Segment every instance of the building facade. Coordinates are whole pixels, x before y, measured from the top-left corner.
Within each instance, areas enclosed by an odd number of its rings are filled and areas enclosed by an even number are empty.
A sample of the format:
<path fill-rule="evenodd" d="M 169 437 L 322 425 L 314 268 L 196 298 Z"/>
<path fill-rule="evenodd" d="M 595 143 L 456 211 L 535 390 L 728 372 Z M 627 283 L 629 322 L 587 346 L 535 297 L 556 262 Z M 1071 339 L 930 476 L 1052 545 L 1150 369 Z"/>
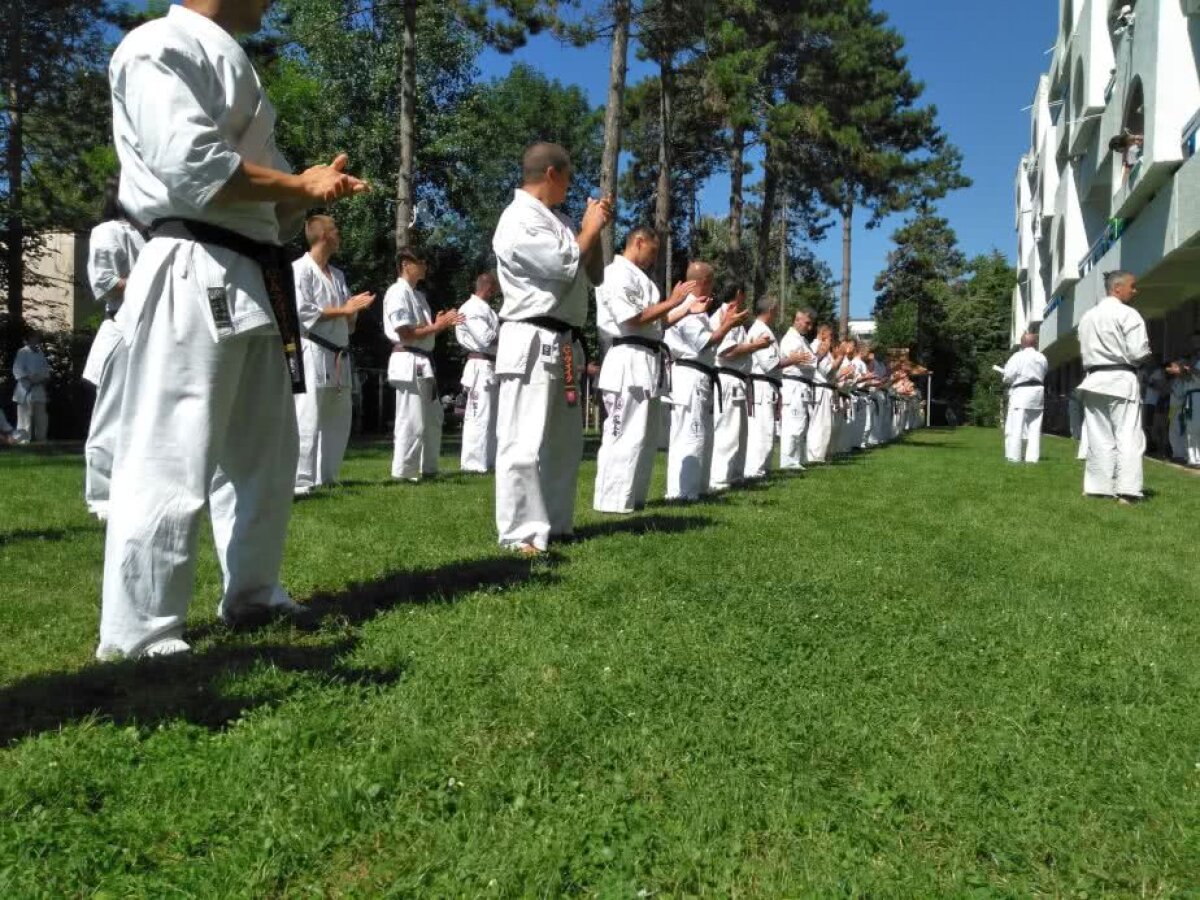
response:
<path fill-rule="evenodd" d="M 1028 330 L 1035 330 L 1052 369 L 1047 384 L 1049 426 L 1065 429 L 1068 393 L 1082 378 L 1076 329 L 1082 316 L 1105 296 L 1102 273 L 1120 268 L 1138 275 L 1140 293 L 1134 305 L 1147 319 L 1153 350 L 1166 360 L 1182 352 L 1200 323 L 1200 158 L 1196 153 L 1200 119 L 1200 0 L 1059 0 L 1059 27 L 1049 71 L 1038 80 L 1031 109 L 1030 148 L 1020 161 L 1015 185 L 1018 283 L 1013 296 L 1012 341 Z"/>
<path fill-rule="evenodd" d="M 96 323 L 103 315 L 103 306 L 95 301 L 88 282 L 87 265 L 89 243 L 87 235 L 62 232 L 51 232 L 42 235 L 42 243 L 37 252 L 26 256 L 27 277 L 24 293 L 24 318 L 27 324 L 45 333 L 74 332 Z"/>

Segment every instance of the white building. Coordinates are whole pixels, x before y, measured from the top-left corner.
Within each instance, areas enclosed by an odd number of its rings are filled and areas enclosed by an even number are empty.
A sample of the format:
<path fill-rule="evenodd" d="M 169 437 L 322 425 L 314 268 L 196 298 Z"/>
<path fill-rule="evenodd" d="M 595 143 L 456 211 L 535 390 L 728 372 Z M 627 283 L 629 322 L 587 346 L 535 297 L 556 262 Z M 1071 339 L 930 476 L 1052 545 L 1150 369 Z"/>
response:
<path fill-rule="evenodd" d="M 850 336 L 857 340 L 869 341 L 873 339 L 876 333 L 877 327 L 874 318 L 860 319 L 852 319 L 849 320 L 848 325 Z"/>
<path fill-rule="evenodd" d="M 1076 330 L 1082 315 L 1104 297 L 1103 272 L 1122 268 L 1138 275 L 1140 292 L 1135 305 L 1147 320 L 1154 350 L 1168 359 L 1183 349 L 1200 323 L 1200 158 L 1195 153 L 1200 120 L 1200 0 L 1060 0 L 1060 25 L 1049 72 L 1040 78 L 1033 99 L 1029 150 L 1018 166 L 1016 188 L 1019 282 L 1013 297 L 1013 343 L 1026 330 L 1035 329 L 1052 368 L 1047 393 L 1057 399 L 1053 418 L 1065 416 L 1065 395 L 1082 379 Z"/>

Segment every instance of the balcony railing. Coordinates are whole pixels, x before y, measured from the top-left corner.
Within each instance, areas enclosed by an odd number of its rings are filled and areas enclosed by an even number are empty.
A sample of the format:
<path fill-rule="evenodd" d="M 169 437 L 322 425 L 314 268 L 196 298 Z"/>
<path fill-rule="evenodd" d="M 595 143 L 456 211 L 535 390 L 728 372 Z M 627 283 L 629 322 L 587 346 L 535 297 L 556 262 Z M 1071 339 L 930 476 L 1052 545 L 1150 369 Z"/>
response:
<path fill-rule="evenodd" d="M 1061 295 L 1056 295 L 1046 306 L 1043 311 L 1043 320 L 1056 310 L 1062 303 L 1065 298 Z"/>
<path fill-rule="evenodd" d="M 1129 224 L 1128 220 L 1120 218 L 1112 218 L 1108 223 L 1099 239 L 1094 243 L 1078 266 L 1080 278 L 1085 277 L 1119 240 Z"/>
<path fill-rule="evenodd" d="M 1197 147 L 1197 137 L 1200 132 L 1200 110 L 1189 121 L 1183 130 L 1182 137 L 1182 146 L 1183 156 L 1185 160 L 1190 158 L 1195 155 Z"/>

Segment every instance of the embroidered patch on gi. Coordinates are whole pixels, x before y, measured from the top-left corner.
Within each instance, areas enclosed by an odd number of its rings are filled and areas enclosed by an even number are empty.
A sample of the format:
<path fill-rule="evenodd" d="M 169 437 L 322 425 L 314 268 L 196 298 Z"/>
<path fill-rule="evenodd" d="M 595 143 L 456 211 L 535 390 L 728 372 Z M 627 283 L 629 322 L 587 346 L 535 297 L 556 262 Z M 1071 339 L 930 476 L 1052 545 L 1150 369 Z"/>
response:
<path fill-rule="evenodd" d="M 231 332 L 233 329 L 227 293 L 224 287 L 213 287 L 208 289 L 208 299 L 215 326 L 218 332 Z"/>

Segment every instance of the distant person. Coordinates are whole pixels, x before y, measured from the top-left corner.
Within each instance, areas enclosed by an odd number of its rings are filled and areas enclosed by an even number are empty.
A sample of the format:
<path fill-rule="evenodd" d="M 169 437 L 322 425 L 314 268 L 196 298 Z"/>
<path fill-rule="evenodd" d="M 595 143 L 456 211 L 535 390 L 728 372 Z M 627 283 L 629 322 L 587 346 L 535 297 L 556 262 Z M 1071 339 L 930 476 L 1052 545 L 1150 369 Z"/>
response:
<path fill-rule="evenodd" d="M 1130 305 L 1137 293 L 1136 276 L 1124 270 L 1105 274 L 1105 287 L 1108 295 L 1082 317 L 1078 330 L 1083 365 L 1086 375 L 1079 387 L 1083 405 L 1087 448 L 1084 493 L 1090 496 L 1116 498 L 1124 505 L 1142 498 L 1145 437 L 1141 427 L 1141 394 L 1137 374 L 1139 366 L 1151 353 L 1144 320 Z"/>
<path fill-rule="evenodd" d="M 426 278 L 427 266 L 424 258 L 411 249 L 400 252 L 399 277 L 385 294 L 383 329 L 394 347 L 388 368 L 388 382 L 396 391 L 393 459 L 391 473 L 394 479 L 416 482 L 437 474 L 444 418 L 444 411 L 438 392 L 433 352 L 438 334 L 463 323 L 464 317 L 455 309 L 444 310 L 434 316 L 424 294 L 416 288 Z"/>
<path fill-rule="evenodd" d="M 294 493 L 302 496 L 321 486 L 337 481 L 350 436 L 353 414 L 352 380 L 353 366 L 349 346 L 359 313 L 371 306 L 376 296 L 366 291 L 351 298 L 343 272 L 330 263 L 341 247 L 341 235 L 334 219 L 327 215 L 313 215 L 306 220 L 304 235 L 310 251 L 293 263 L 298 317 L 301 329 L 306 392 L 294 396 L 297 421 L 299 450 Z"/>
<path fill-rule="evenodd" d="M 782 469 L 802 471 L 807 460 L 807 438 L 813 395 L 813 372 L 816 359 L 808 338 L 815 320 L 812 310 L 802 309 L 795 314 L 792 325 L 780 341 L 782 387 L 781 391 L 780 464 Z"/>
<path fill-rule="evenodd" d="M 20 441 L 39 443 L 46 441 L 48 430 L 48 419 L 47 406 L 48 398 L 47 385 L 51 376 L 51 369 L 43 351 L 40 336 L 31 328 L 26 331 L 24 344 L 15 355 L 12 372 L 16 383 L 13 399 L 17 406 L 17 431 Z"/>
<path fill-rule="evenodd" d="M 782 386 L 780 367 L 781 358 L 779 343 L 773 330 L 779 314 L 778 301 L 768 295 L 757 300 L 755 306 L 756 317 L 748 329 L 747 339 L 758 348 L 750 355 L 751 367 L 750 375 L 753 387 L 753 413 L 748 420 L 747 442 L 744 466 L 744 476 L 748 481 L 765 478 L 771 468 L 776 434 L 776 409 L 779 404 Z"/>
<path fill-rule="evenodd" d="M 461 444 L 460 467 L 462 471 L 482 474 L 494 470 L 496 453 L 496 423 L 498 388 L 495 370 L 500 324 L 498 315 L 491 304 L 498 292 L 498 282 L 494 273 L 486 272 L 476 277 L 473 295 L 457 310 L 464 320 L 455 329 L 456 339 L 468 354 L 460 382 L 465 395 Z"/>
<path fill-rule="evenodd" d="M 127 346 L 114 320 L 123 302 L 128 279 L 145 244 L 143 235 L 119 201 L 119 177 L 113 177 L 107 185 L 101 215 L 103 221 L 92 230 L 89 241 L 88 278 L 95 299 L 104 305 L 105 317 L 95 336 L 82 375 L 83 379 L 94 385 L 96 392 L 85 448 L 85 500 L 89 511 L 102 520 L 107 520 L 110 487 L 119 434 L 121 402 L 125 387 L 128 358 Z"/>
<path fill-rule="evenodd" d="M 1033 333 L 1025 333 L 1021 340 L 1021 349 L 1012 355 L 1005 365 L 1002 379 L 1009 390 L 1008 407 L 1004 431 L 1006 460 L 1015 463 L 1035 463 L 1039 462 L 1044 405 L 1045 381 L 1048 365 L 1046 357 L 1037 350 L 1038 336 Z"/>
<path fill-rule="evenodd" d="M 1179 399 L 1179 412 L 1176 420 L 1172 420 L 1172 429 L 1177 432 L 1184 451 L 1182 461 L 1192 468 L 1200 468 L 1200 331 L 1192 334 L 1190 352 L 1167 367 L 1166 371 L 1173 381 L 1173 388 Z"/>
<path fill-rule="evenodd" d="M 744 481 L 749 417 L 753 409 L 753 383 L 750 377 L 753 353 L 768 346 L 769 340 L 761 337 L 751 341 L 746 327 L 739 324 L 729 331 L 717 349 L 716 366 L 719 379 L 720 398 L 714 413 L 713 450 L 709 489 L 714 492 L 726 491 Z M 718 327 L 730 309 L 741 314 L 745 306 L 745 290 L 739 286 L 734 288 L 733 297 L 711 316 L 713 328 Z"/>

